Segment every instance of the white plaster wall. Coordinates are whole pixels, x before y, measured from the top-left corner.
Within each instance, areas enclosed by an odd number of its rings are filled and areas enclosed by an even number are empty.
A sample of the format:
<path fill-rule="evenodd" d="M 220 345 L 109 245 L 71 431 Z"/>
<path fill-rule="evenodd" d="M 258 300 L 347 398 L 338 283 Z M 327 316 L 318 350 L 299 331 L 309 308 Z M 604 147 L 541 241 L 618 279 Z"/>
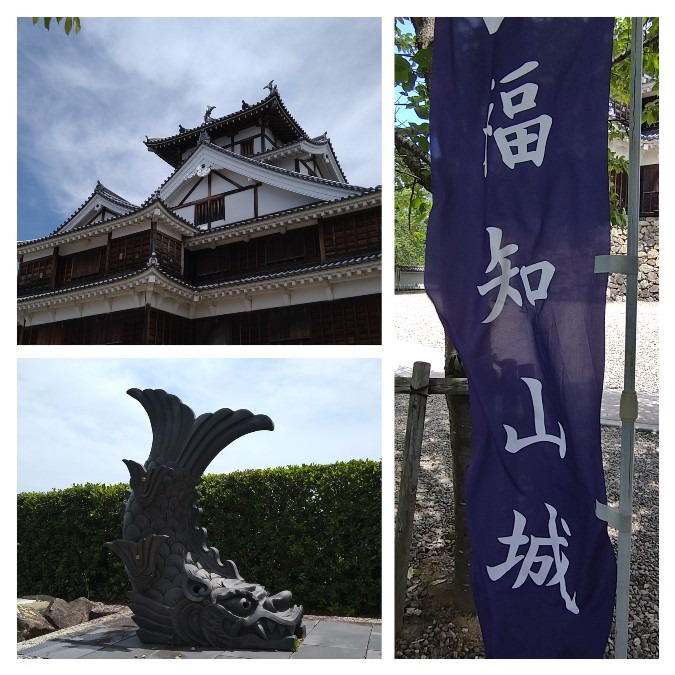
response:
<path fill-rule="evenodd" d="M 308 204 L 316 201 L 307 196 L 279 189 L 265 184 L 258 189 L 258 211 L 260 216 L 278 211 Z"/>
<path fill-rule="evenodd" d="M 354 275 L 345 280 L 341 280 L 340 283 L 333 284 L 333 293 L 335 300 L 339 299 L 372 294 L 381 293 L 381 278 L 378 276 L 372 276 L 364 277 L 360 275 Z"/>
<path fill-rule="evenodd" d="M 226 196 L 225 201 L 225 223 L 232 223 L 254 217 L 254 190 L 247 190 Z"/>
<path fill-rule="evenodd" d="M 26 262 L 48 257 L 53 255 L 53 247 L 38 251 L 30 252 L 23 255 L 23 261 Z"/>
<path fill-rule="evenodd" d="M 107 245 L 107 234 L 103 234 L 89 239 L 82 239 L 59 246 L 59 255 L 63 256 L 85 251 Z"/>
<path fill-rule="evenodd" d="M 291 156 L 289 157 L 284 157 L 274 160 L 274 165 L 287 170 L 291 171 L 295 171 L 295 158 Z"/>
<path fill-rule="evenodd" d="M 255 135 L 260 133 L 260 127 L 253 125 L 255 126 L 248 127 L 238 132 L 234 137 L 235 143 L 241 140 L 245 140 Z"/>
<path fill-rule="evenodd" d="M 212 193 L 220 192 L 224 191 L 229 192 L 240 188 L 236 186 L 247 187 L 254 183 L 248 177 L 230 170 L 221 170 L 220 172 L 232 182 L 224 181 L 218 175 L 213 177 L 218 180 L 219 186 L 217 190 L 212 190 Z"/>
<path fill-rule="evenodd" d="M 381 292 L 381 281 L 379 275 L 366 278 L 354 276 L 350 278 L 335 279 L 329 282 L 320 282 L 292 285 L 263 292 L 249 294 L 247 299 L 243 293 L 230 295 L 210 300 L 204 299 L 192 311 L 191 318 L 204 318 L 228 314 L 287 306 L 297 305 L 373 294 Z"/>
<path fill-rule="evenodd" d="M 647 144 L 647 147 L 642 147 L 640 151 L 640 165 L 651 165 L 659 163 L 659 145 L 657 142 L 655 145 Z M 628 158 L 628 141 L 620 140 L 614 140 L 609 145 L 610 149 L 617 153 L 620 157 Z"/>
<path fill-rule="evenodd" d="M 185 182 L 177 188 L 175 192 L 171 195 L 170 199 L 166 199 L 168 206 L 174 206 L 178 204 L 182 201 L 193 186 L 195 182 L 194 178 Z M 190 197 L 190 201 L 192 201 L 192 194 Z"/>
<path fill-rule="evenodd" d="M 224 180 L 222 177 L 212 172 L 212 190 L 211 188 L 212 195 L 216 195 L 238 189 L 236 185 L 229 181 Z M 242 183 L 241 177 L 236 177 L 238 178 L 237 183 L 240 184 Z"/>
<path fill-rule="evenodd" d="M 186 220 L 192 224 L 194 224 L 194 205 L 186 207 L 175 210 L 176 215 Z"/>
<path fill-rule="evenodd" d="M 112 231 L 112 239 L 115 239 L 128 236 L 142 232 L 148 231 L 151 227 L 150 217 L 148 215 L 148 219 L 140 222 L 127 225 L 125 227 Z"/>

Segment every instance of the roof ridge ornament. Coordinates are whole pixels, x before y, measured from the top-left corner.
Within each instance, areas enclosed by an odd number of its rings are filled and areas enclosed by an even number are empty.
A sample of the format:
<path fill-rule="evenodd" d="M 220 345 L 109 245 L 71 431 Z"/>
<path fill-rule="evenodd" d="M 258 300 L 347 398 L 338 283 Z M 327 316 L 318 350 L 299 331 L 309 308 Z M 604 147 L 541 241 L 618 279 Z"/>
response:
<path fill-rule="evenodd" d="M 273 94 L 278 93 L 278 89 L 277 85 L 274 84 L 274 80 L 272 79 L 267 85 L 262 88 L 265 89 L 269 89 L 270 93 L 270 95 Z"/>
<path fill-rule="evenodd" d="M 204 130 L 200 132 L 200 133 L 198 141 L 200 143 L 205 142 L 209 143 L 211 142 L 211 138 L 207 131 Z"/>
<path fill-rule="evenodd" d="M 211 112 L 217 107 L 215 106 L 208 105 L 206 111 L 204 115 L 204 124 L 211 122 L 213 120 L 211 116 Z"/>

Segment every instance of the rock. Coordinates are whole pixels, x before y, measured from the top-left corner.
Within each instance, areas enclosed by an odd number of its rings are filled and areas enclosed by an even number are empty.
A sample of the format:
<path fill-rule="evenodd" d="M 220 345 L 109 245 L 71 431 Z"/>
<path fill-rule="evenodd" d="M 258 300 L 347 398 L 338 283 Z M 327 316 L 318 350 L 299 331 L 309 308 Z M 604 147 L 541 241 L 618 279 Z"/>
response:
<path fill-rule="evenodd" d="M 79 613 L 81 617 L 79 623 L 87 622 L 90 618 L 90 614 L 91 608 L 93 603 L 86 598 L 81 597 L 68 603 L 68 606 Z"/>
<path fill-rule="evenodd" d="M 111 605 L 98 602 L 90 602 L 89 620 L 92 620 L 120 612 L 125 609 L 125 605 Z"/>
<path fill-rule="evenodd" d="M 82 613 L 77 607 L 73 608 L 64 600 L 56 597 L 45 613 L 45 618 L 49 620 L 58 629 L 68 628 L 82 623 Z"/>
<path fill-rule="evenodd" d="M 37 601 L 50 603 L 54 601 L 54 596 L 37 594 L 38 595 L 31 595 L 21 596 L 21 599 L 33 600 Z"/>
<path fill-rule="evenodd" d="M 19 605 L 17 608 L 17 641 L 27 640 L 53 632 L 55 629 L 37 610 L 25 605 Z"/>

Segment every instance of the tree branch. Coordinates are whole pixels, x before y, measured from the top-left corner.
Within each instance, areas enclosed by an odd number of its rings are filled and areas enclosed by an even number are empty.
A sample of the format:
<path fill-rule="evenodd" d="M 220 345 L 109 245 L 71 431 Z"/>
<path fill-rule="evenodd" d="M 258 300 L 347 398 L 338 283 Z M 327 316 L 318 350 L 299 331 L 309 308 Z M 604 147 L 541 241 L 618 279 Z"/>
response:
<path fill-rule="evenodd" d="M 643 43 L 643 49 L 652 45 L 655 45 L 655 51 L 658 51 L 659 44 L 659 34 L 653 36 L 649 39 Z M 625 52 L 616 56 L 612 61 L 611 65 L 612 67 L 629 57 L 630 57 L 631 53 L 630 49 Z"/>
<path fill-rule="evenodd" d="M 432 192 L 431 187 L 431 167 L 429 155 L 422 151 L 409 139 L 398 130 L 396 128 L 394 137 L 395 145 L 400 160 L 411 173 L 421 184 L 427 191 Z"/>

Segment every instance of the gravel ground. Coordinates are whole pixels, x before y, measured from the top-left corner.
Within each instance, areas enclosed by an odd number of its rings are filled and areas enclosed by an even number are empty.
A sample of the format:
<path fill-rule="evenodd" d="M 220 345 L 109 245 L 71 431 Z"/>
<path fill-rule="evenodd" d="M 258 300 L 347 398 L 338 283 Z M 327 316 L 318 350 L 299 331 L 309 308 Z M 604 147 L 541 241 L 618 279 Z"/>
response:
<path fill-rule="evenodd" d="M 420 470 L 403 633 L 396 641 L 396 658 L 484 658 L 480 627 L 475 618 L 458 615 L 452 611 L 449 601 L 450 587 L 453 571 L 453 521 L 451 468 L 448 463 L 449 449 L 447 410 L 443 396 L 428 397 Z M 635 447 L 633 537 L 629 626 L 629 658 L 659 658 L 658 565 L 658 461 L 659 433 L 637 432 Z M 397 340 L 421 344 L 428 347 L 443 348 L 443 332 L 431 304 L 423 292 L 395 295 L 395 328 Z M 636 366 L 636 390 L 658 393 L 658 303 L 643 303 L 638 306 L 638 354 Z M 621 388 L 623 379 L 623 345 L 625 304 L 607 304 L 605 388 Z M 602 431 L 603 458 L 609 502 L 618 501 L 620 438 L 620 428 L 604 427 Z M 398 481 L 407 414 L 408 398 L 396 395 L 396 476 Z M 613 630 L 604 656 L 613 658 Z M 616 548 L 617 532 L 610 528 L 610 538 Z"/>
<path fill-rule="evenodd" d="M 397 341 L 418 343 L 426 347 L 444 349 L 444 333 L 434 308 L 427 295 L 422 292 L 395 294 L 394 311 L 395 335 Z M 659 302 L 638 302 L 636 376 L 636 390 L 658 394 L 659 388 L 658 369 L 659 317 Z M 625 324 L 625 303 L 617 302 L 606 304 L 606 367 L 604 387 L 610 389 L 621 389 L 623 385 L 623 363 Z"/>

